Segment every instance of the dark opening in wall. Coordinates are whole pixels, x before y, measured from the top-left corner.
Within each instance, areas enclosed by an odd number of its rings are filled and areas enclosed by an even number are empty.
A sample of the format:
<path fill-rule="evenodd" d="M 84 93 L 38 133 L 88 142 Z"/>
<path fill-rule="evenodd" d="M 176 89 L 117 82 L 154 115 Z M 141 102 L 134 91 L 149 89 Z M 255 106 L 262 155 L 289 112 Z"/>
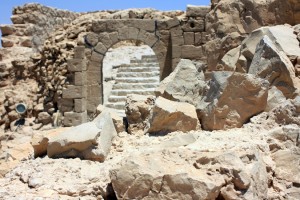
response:
<path fill-rule="evenodd" d="M 191 28 L 194 28 L 195 27 L 195 23 L 193 22 L 191 22 L 190 25 Z"/>

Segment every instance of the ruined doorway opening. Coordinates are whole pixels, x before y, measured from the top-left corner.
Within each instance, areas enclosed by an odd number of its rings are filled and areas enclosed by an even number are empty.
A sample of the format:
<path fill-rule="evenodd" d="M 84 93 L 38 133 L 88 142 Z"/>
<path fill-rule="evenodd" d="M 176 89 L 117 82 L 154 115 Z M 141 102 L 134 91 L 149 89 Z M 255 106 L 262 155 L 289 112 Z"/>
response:
<path fill-rule="evenodd" d="M 103 80 L 103 104 L 110 108 L 116 109 L 120 116 L 125 116 L 124 108 L 127 94 L 154 95 L 154 91 L 159 84 L 160 78 L 160 70 L 158 61 L 154 52 L 151 48 L 140 41 L 134 40 L 124 40 L 126 41 L 121 41 L 112 46 L 107 52 L 103 60 L 102 70 Z"/>

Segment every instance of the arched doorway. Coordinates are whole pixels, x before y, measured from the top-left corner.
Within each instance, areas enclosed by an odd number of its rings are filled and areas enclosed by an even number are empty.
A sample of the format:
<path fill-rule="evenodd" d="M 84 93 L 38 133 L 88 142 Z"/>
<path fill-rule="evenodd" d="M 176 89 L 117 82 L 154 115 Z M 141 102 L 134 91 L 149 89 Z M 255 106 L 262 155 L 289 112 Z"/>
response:
<path fill-rule="evenodd" d="M 159 84 L 160 76 L 160 70 L 158 61 L 154 51 L 149 46 L 142 42 L 137 40 L 123 40 L 112 46 L 107 52 L 104 57 L 102 66 L 103 82 L 103 104 L 108 107 L 115 109 L 121 116 L 125 116 L 124 109 L 126 97 L 129 94 L 154 95 L 154 91 Z"/>

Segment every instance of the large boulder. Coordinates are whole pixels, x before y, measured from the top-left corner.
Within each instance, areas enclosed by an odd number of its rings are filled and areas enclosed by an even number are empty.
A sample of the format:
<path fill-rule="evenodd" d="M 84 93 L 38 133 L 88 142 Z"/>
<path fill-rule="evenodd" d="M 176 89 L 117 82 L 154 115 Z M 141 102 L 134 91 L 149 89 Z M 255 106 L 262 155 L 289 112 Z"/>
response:
<path fill-rule="evenodd" d="M 236 69 L 236 71 L 241 72 L 247 73 L 255 54 L 257 46 L 263 38 L 264 36 L 268 36 L 274 42 L 274 46 L 280 51 L 284 52 L 290 60 L 294 63 L 295 59 L 300 56 L 300 52 L 299 41 L 297 40 L 297 36 L 294 32 L 294 28 L 288 25 L 279 25 L 275 26 L 267 27 L 262 27 L 255 30 L 251 32 L 247 38 L 241 43 L 241 46 L 236 49 L 233 49 L 227 52 L 220 61 L 217 68 L 226 69 Z"/>
<path fill-rule="evenodd" d="M 94 121 L 82 124 L 78 126 L 72 128 L 66 131 L 51 138 L 48 143 L 47 152 L 48 157 L 53 158 L 70 158 L 79 157 L 79 158 L 97 161 L 103 162 L 108 154 L 112 144 L 112 140 L 117 134 L 111 117 L 109 112 L 102 112 Z"/>
<path fill-rule="evenodd" d="M 206 24 L 207 30 L 216 34 L 221 37 L 226 34 L 231 32 L 248 33 L 260 27 L 269 25 L 286 24 L 295 24 L 300 23 L 299 18 L 295 16 L 298 10 L 296 8 L 300 6 L 300 1 L 290 0 L 285 1 L 279 0 L 222 0 L 214 4 L 213 8 L 206 17 Z"/>
<path fill-rule="evenodd" d="M 286 98 L 281 91 L 274 86 L 273 86 L 269 89 L 268 94 L 267 105 L 265 111 L 270 111 L 277 106 L 282 103 L 286 100 Z"/>
<path fill-rule="evenodd" d="M 171 101 L 162 97 L 158 97 L 155 102 L 155 104 L 152 109 L 151 116 L 149 119 L 149 128 L 145 132 L 152 133 L 167 133 L 175 131 L 181 131 L 185 132 L 193 130 L 196 130 L 200 128 L 199 120 L 198 120 L 195 106 L 187 103 L 181 102 L 177 102 Z"/>
<path fill-rule="evenodd" d="M 128 126 L 128 132 L 131 134 L 143 134 L 144 130 L 147 125 L 150 114 L 151 109 L 153 106 L 155 101 L 155 97 L 153 96 L 146 96 L 134 94 L 131 94 L 127 96 L 127 97 L 125 105 L 125 113 L 127 118 Z"/>
<path fill-rule="evenodd" d="M 110 171 L 110 176 L 114 190 L 118 199 L 239 199 L 244 197 L 246 199 L 261 199 L 267 196 L 268 182 L 268 175 L 266 169 L 266 165 L 262 159 L 259 152 L 255 151 L 249 152 L 249 156 L 255 158 L 247 161 L 247 155 L 233 152 L 224 152 L 220 153 L 202 152 L 200 154 L 190 150 L 174 148 L 161 151 L 153 151 L 145 153 L 136 153 L 126 157 L 120 166 Z"/>
<path fill-rule="evenodd" d="M 251 74 L 235 73 L 229 76 L 223 72 L 213 72 L 213 78 L 211 82 L 211 87 L 207 94 L 206 101 L 210 103 L 205 107 L 198 106 L 197 113 L 198 111 L 198 116 L 201 120 L 202 127 L 206 130 L 226 129 L 240 127 L 253 116 L 261 112 L 266 108 L 269 84 L 265 80 L 258 78 Z"/>
<path fill-rule="evenodd" d="M 261 40 L 257 47 L 251 64 L 249 68 L 249 72 L 247 73 L 253 74 L 261 78 L 268 80 L 270 84 L 276 86 L 286 97 L 291 98 L 293 97 L 295 92 L 300 86 L 300 79 L 295 76 L 294 68 L 292 64 L 286 55 L 283 51 L 279 51 L 271 40 L 268 36 L 264 36 Z"/>
<path fill-rule="evenodd" d="M 160 83 L 159 87 L 155 91 L 156 96 L 161 96 L 165 98 L 173 101 L 186 102 L 195 105 L 195 103 L 200 101 L 206 88 L 206 84 L 204 80 L 204 75 L 202 71 L 199 72 L 194 64 L 191 60 L 182 59 L 178 64 L 174 71 Z"/>

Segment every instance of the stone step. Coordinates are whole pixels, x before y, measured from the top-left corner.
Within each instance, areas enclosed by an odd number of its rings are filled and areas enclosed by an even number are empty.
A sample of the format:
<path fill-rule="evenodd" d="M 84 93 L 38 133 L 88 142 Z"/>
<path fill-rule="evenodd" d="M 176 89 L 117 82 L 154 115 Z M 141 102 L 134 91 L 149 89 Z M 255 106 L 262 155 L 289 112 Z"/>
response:
<path fill-rule="evenodd" d="M 145 63 L 141 62 L 142 63 L 136 63 L 124 64 L 113 66 L 113 69 L 118 69 L 124 67 L 159 67 L 159 64 L 156 62 Z"/>
<path fill-rule="evenodd" d="M 112 103 L 108 102 L 106 105 L 106 107 L 115 109 L 120 110 L 124 110 L 125 108 L 125 102 L 116 102 Z"/>
<path fill-rule="evenodd" d="M 115 102 L 125 102 L 127 98 L 127 96 L 116 96 L 110 95 L 109 99 L 108 97 L 108 102 L 114 103 Z"/>
<path fill-rule="evenodd" d="M 141 72 L 137 73 L 127 72 L 121 72 L 117 73 L 117 77 L 152 77 L 159 76 L 160 72 L 158 71 L 153 71 L 151 72 Z"/>
<path fill-rule="evenodd" d="M 137 64 L 146 63 L 144 64 L 153 63 L 158 63 L 157 59 L 155 58 L 156 59 L 150 58 L 146 58 L 141 60 L 135 60 L 137 59 L 130 60 L 131 65 L 132 64 L 136 64 L 137 62 Z"/>
<path fill-rule="evenodd" d="M 112 90 L 111 95 L 116 96 L 127 96 L 129 94 L 133 94 L 148 95 L 154 95 L 154 89 L 149 89 L 145 90 Z"/>
<path fill-rule="evenodd" d="M 157 59 L 156 55 L 142 55 L 142 59 L 152 58 L 153 59 Z"/>
<path fill-rule="evenodd" d="M 115 80 L 115 83 L 159 83 L 159 77 L 144 78 L 136 77 L 128 78 L 130 77 L 119 77 L 118 79 L 118 76 Z"/>
<path fill-rule="evenodd" d="M 155 89 L 156 88 L 159 86 L 159 83 L 150 84 L 144 83 L 118 83 L 113 85 L 113 89 L 147 89 L 151 88 Z"/>
<path fill-rule="evenodd" d="M 135 67 L 128 66 L 124 67 L 120 67 L 118 70 L 118 72 L 147 72 L 158 71 L 160 70 L 158 66 L 146 67 Z"/>

